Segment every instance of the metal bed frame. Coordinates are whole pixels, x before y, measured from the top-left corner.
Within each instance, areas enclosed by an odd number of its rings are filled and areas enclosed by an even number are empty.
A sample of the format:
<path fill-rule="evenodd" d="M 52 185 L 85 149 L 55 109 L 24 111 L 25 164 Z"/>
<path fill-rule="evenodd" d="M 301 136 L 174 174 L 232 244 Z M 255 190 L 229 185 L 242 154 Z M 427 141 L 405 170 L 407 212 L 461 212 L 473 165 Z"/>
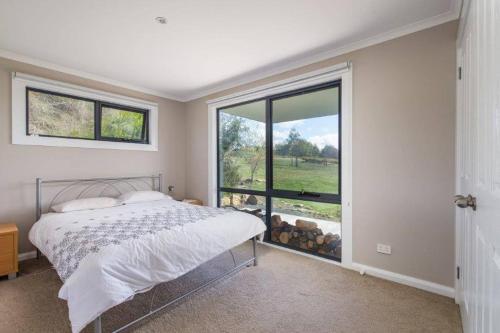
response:
<path fill-rule="evenodd" d="M 146 186 L 146 188 L 162 192 L 162 187 L 163 178 L 161 173 L 157 175 L 126 177 L 102 178 L 43 180 L 40 178 L 36 178 L 36 221 L 40 219 L 44 211 L 42 191 L 43 185 L 57 185 L 62 186 L 50 200 L 47 209 L 59 201 L 64 201 L 63 196 L 72 190 L 76 192 L 72 199 L 82 198 L 92 196 L 114 195 L 117 196 L 123 193 L 125 189 L 136 191 L 141 190 L 140 186 Z M 253 266 L 257 266 L 257 253 L 256 244 L 257 240 L 255 236 L 252 239 L 252 249 L 253 253 L 251 258 L 237 264 L 232 250 L 229 250 L 233 261 L 234 267 L 228 271 L 171 300 L 155 309 L 150 308 L 148 313 L 136 319 L 113 331 L 113 333 L 121 332 L 126 329 L 148 317 L 205 288 L 237 272 L 245 267 Z M 102 333 L 102 320 L 101 315 L 93 321 L 94 329 L 94 333 Z M 37 248 L 37 258 L 41 258 L 41 251 Z"/>

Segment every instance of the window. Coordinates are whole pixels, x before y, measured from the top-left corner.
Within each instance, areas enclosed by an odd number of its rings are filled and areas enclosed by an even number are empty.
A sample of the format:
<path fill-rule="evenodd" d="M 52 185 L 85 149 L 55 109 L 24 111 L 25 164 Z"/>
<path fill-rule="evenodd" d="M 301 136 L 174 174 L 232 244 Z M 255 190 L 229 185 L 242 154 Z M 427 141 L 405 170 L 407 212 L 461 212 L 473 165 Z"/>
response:
<path fill-rule="evenodd" d="M 110 93 L 16 72 L 12 76 L 12 144 L 103 149 L 135 150 L 144 151 L 158 151 L 158 105 L 152 102 Z"/>
<path fill-rule="evenodd" d="M 94 139 L 95 127 L 95 101 L 60 94 L 29 88 L 27 90 L 27 135 L 33 135 L 74 138 L 87 139 Z"/>
<path fill-rule="evenodd" d="M 217 109 L 218 171 L 218 205 L 250 210 L 261 209 L 268 225 L 267 242 L 340 261 L 342 250 L 341 227 L 341 152 L 340 148 L 341 126 L 341 80 L 266 97 L 259 100 Z"/>
<path fill-rule="evenodd" d="M 146 110 L 141 110 L 116 106 L 101 104 L 100 115 L 100 135 L 101 139 L 133 142 L 147 142 L 146 132 L 148 120 L 147 116 L 148 114 Z"/>
<path fill-rule="evenodd" d="M 307 93 L 299 93 L 285 94 L 271 100 L 273 136 L 273 188 L 283 190 L 314 192 L 325 194 L 339 194 L 339 107 L 339 88 L 335 86 L 324 89 Z"/>
<path fill-rule="evenodd" d="M 125 106 L 114 105 L 95 100 L 27 87 L 26 92 L 27 104 L 27 114 L 26 121 L 27 135 L 80 139 L 129 142 L 136 143 L 147 143 L 148 111 Z"/>
<path fill-rule="evenodd" d="M 252 103 L 221 109 L 219 113 L 219 179 L 221 187 L 237 188 L 259 190 L 265 190 L 266 186 L 266 172 L 265 168 L 266 146 L 266 129 L 265 125 L 266 107 L 265 101 L 258 101 Z"/>

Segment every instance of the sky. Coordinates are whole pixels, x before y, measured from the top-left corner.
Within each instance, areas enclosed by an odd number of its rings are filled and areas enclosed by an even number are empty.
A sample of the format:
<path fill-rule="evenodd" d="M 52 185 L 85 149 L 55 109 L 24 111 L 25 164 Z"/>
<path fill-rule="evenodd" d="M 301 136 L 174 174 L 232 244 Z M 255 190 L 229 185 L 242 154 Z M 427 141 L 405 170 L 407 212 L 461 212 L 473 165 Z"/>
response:
<path fill-rule="evenodd" d="M 333 115 L 329 116 L 319 117 L 276 123 L 273 124 L 273 145 L 285 142 L 289 135 L 290 130 L 294 128 L 300 133 L 301 137 L 316 145 L 320 150 L 327 145 L 332 145 L 338 149 L 338 115 Z M 246 124 L 255 135 L 262 138 L 264 141 L 265 133 L 265 123 L 263 122 L 243 118 Z"/>
<path fill-rule="evenodd" d="M 294 128 L 300 133 L 301 137 L 316 145 L 321 149 L 326 145 L 332 145 L 338 148 L 338 115 L 329 116 L 305 119 L 273 124 L 273 144 L 285 142 L 291 129 Z"/>

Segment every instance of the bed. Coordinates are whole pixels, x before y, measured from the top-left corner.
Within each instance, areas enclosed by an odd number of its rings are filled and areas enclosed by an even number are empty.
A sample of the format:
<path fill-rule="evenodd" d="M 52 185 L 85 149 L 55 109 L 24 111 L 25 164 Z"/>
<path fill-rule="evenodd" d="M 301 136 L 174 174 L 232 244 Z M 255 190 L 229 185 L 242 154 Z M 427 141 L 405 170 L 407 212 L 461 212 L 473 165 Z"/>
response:
<path fill-rule="evenodd" d="M 63 283 L 58 296 L 67 301 L 72 331 L 77 333 L 94 321 L 94 332 L 102 332 L 101 315 L 115 306 L 131 299 L 137 294 L 145 292 L 159 284 L 176 279 L 204 263 L 250 239 L 253 241 L 253 253 L 251 258 L 239 264 L 235 261 L 233 269 L 166 304 L 166 306 L 207 285 L 212 283 L 229 274 L 251 264 L 256 265 L 257 259 L 255 248 L 256 236 L 264 232 L 266 228 L 262 220 L 253 215 L 229 209 L 198 206 L 176 201 L 168 197 L 159 200 L 133 203 L 106 208 L 58 213 L 47 212 L 50 207 L 67 196 L 75 198 L 108 195 L 112 191 L 115 195 L 132 190 L 138 190 L 139 183 L 161 191 L 161 175 L 156 176 L 43 181 L 37 178 L 37 220 L 28 236 L 39 252 L 46 256 L 56 270 Z M 44 185 L 54 190 L 62 185 L 45 205 Z M 164 305 L 114 331 L 119 331 L 164 308 Z"/>

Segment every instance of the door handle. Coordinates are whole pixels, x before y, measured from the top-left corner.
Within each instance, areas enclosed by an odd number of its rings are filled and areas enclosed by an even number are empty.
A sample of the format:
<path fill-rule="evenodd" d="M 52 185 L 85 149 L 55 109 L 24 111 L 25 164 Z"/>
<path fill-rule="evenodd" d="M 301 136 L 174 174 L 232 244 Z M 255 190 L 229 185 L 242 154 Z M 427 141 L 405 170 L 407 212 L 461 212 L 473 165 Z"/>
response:
<path fill-rule="evenodd" d="M 457 195 L 454 197 L 454 201 L 457 206 L 457 207 L 464 208 L 470 207 L 474 210 L 472 211 L 476 211 L 477 206 L 476 203 L 476 198 L 470 194 L 466 197 L 462 195 Z"/>
<path fill-rule="evenodd" d="M 318 198 L 322 196 L 321 195 L 316 193 L 307 192 L 303 190 L 297 194 L 300 196 L 303 196 L 314 197 Z"/>

